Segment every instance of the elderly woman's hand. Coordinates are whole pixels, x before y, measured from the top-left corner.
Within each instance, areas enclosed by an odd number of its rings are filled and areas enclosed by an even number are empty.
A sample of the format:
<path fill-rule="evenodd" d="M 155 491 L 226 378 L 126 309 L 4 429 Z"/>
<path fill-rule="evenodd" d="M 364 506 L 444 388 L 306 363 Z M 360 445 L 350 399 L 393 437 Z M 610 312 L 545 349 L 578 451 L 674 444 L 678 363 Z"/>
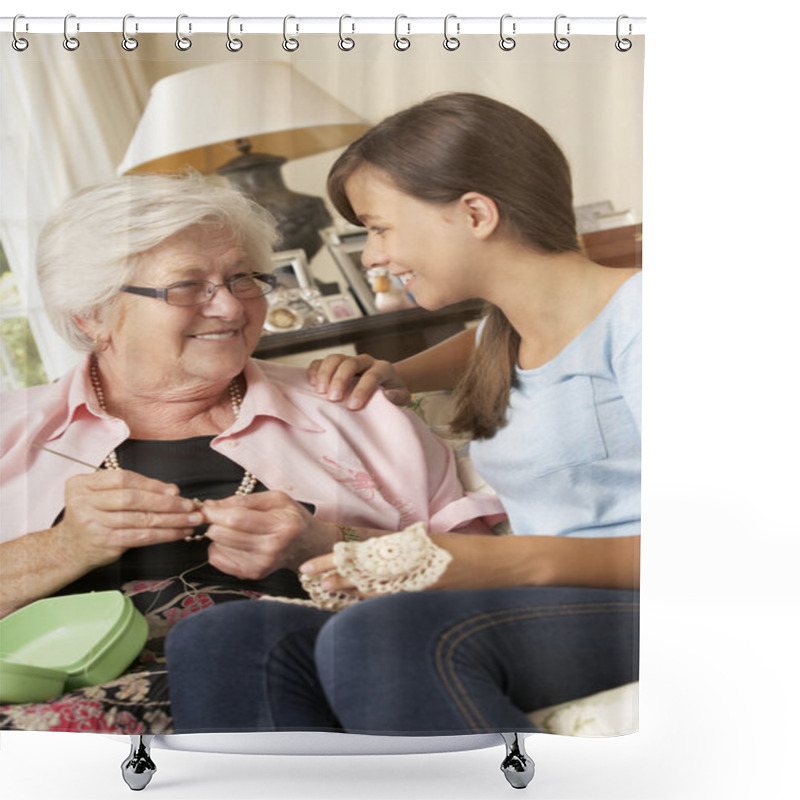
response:
<path fill-rule="evenodd" d="M 308 367 L 307 378 L 318 394 L 325 394 L 328 400 L 339 401 L 346 398 L 346 406 L 353 410 L 362 408 L 373 394 L 380 389 L 392 403 L 403 407 L 410 402 L 411 396 L 405 383 L 391 362 L 378 360 L 366 354 L 353 357 L 340 354 L 331 354 L 322 359 L 315 359 Z"/>
<path fill-rule="evenodd" d="M 203 522 L 203 516 L 192 501 L 179 496 L 177 487 L 128 470 L 100 470 L 91 474 L 72 477 L 66 483 L 64 516 L 58 527 L 64 535 L 71 538 L 71 550 L 79 561 L 90 569 L 114 562 L 128 549 L 179 540 L 193 533 L 194 527 Z"/>
<path fill-rule="evenodd" d="M 330 551 L 341 534 L 336 526 L 316 520 L 309 511 L 283 492 L 267 491 L 245 496 L 234 496 L 218 501 L 209 500 L 204 503 L 203 511 L 209 527 L 205 535 L 212 540 L 208 550 L 209 563 L 225 573 L 246 580 L 258 580 L 280 568 L 297 569 L 300 563 L 311 557 Z"/>

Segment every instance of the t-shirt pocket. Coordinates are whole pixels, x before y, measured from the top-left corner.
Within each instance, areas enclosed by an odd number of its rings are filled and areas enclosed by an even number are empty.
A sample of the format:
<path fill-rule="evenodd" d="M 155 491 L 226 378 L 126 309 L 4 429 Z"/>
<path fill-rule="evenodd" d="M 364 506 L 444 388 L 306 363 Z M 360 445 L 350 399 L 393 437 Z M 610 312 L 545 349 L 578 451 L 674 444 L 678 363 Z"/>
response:
<path fill-rule="evenodd" d="M 535 475 L 541 476 L 560 470 L 589 463 L 606 458 L 607 453 L 598 421 L 591 378 L 583 374 L 538 391 L 533 406 L 525 409 L 526 416 L 532 412 L 532 417 L 527 421 L 530 434 L 527 441 L 530 460 Z"/>

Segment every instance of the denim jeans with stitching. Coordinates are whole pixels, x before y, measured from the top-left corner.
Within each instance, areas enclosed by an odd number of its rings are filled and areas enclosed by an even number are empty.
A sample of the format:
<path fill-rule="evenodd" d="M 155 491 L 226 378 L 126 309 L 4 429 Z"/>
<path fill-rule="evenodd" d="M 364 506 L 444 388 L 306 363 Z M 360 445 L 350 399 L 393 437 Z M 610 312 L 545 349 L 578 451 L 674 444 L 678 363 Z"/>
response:
<path fill-rule="evenodd" d="M 560 587 L 522 587 L 505 589 L 417 592 L 370 599 L 336 614 L 272 601 L 242 601 L 219 605 L 181 621 L 167 636 L 167 655 L 171 702 L 176 732 L 300 730 L 330 730 L 393 735 L 444 735 L 501 731 L 532 732 L 536 730 L 525 713 L 638 680 L 639 593 L 634 591 Z"/>

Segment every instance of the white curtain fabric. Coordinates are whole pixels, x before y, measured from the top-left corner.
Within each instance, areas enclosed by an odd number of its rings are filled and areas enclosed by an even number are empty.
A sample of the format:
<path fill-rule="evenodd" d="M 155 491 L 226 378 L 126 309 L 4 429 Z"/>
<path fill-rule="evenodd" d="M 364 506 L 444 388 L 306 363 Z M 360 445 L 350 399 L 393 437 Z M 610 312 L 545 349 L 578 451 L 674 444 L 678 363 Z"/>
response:
<path fill-rule="evenodd" d="M 3 40 L 0 80 L 2 131 L 0 138 L 0 181 L 2 188 L 0 211 L 0 234 L 12 270 L 29 314 L 29 320 L 49 378 L 56 378 L 74 363 L 75 355 L 53 331 L 42 308 L 34 272 L 35 242 L 48 215 L 76 189 L 112 176 L 147 100 L 149 87 L 140 62 L 122 58 L 117 36 L 98 36 L 81 54 L 64 51 L 60 35 L 31 36 L 29 50 L 19 53 Z"/>

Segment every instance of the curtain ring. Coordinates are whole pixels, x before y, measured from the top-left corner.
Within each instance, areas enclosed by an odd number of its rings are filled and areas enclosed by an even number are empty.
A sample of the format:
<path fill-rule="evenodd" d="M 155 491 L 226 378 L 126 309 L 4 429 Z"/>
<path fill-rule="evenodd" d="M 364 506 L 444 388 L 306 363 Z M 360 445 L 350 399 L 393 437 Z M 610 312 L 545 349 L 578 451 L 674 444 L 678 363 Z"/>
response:
<path fill-rule="evenodd" d="M 559 20 L 568 18 L 565 14 L 560 14 L 555 17 L 554 26 L 554 42 L 553 44 L 554 48 L 560 52 L 566 51 L 570 46 L 570 42 L 567 38 L 560 36 L 558 30 L 559 24 Z M 566 35 L 570 35 L 570 23 L 567 21 L 566 30 Z"/>
<path fill-rule="evenodd" d="M 64 19 L 64 37 L 63 46 L 67 51 L 76 51 L 80 45 L 78 38 L 68 35 L 68 23 L 70 19 L 74 19 L 77 15 L 73 14 L 67 14 Z M 79 30 L 79 25 L 76 24 L 76 30 Z"/>
<path fill-rule="evenodd" d="M 445 17 L 444 24 L 444 38 L 443 45 L 446 50 L 451 51 L 456 51 L 460 46 L 460 41 L 457 37 L 460 32 L 460 23 L 456 21 L 456 36 L 450 36 L 448 32 L 449 21 L 452 19 L 457 19 L 457 15 L 453 14 L 449 14 Z"/>
<path fill-rule="evenodd" d="M 285 51 L 290 52 L 296 51 L 300 45 L 299 40 L 288 36 L 287 32 L 289 20 L 293 20 L 297 17 L 290 15 L 284 16 L 283 27 L 283 39 L 282 46 Z M 299 32 L 299 25 L 296 26 L 296 31 Z"/>
<path fill-rule="evenodd" d="M 355 42 L 353 38 L 343 36 L 343 24 L 345 19 L 352 19 L 351 15 L 345 14 L 340 17 L 339 22 L 339 40 L 338 45 L 341 50 L 346 51 L 352 50 L 355 46 Z M 352 22 L 352 33 L 355 29 L 355 24 Z"/>
<path fill-rule="evenodd" d="M 17 22 L 21 19 L 25 19 L 24 15 L 19 14 L 14 16 L 12 24 L 12 46 L 15 51 L 21 52 L 27 49 L 29 45 L 28 40 L 19 36 L 17 32 Z"/>
<path fill-rule="evenodd" d="M 504 14 L 500 20 L 500 37 L 499 46 L 502 50 L 507 51 L 513 50 L 516 45 L 515 39 L 510 36 L 506 36 L 504 30 L 505 19 L 512 19 L 512 14 Z M 512 22 L 512 34 L 516 34 L 516 26 L 515 22 Z"/>
<path fill-rule="evenodd" d="M 616 24 L 616 39 L 615 46 L 618 51 L 622 52 L 626 52 L 632 48 L 632 43 L 630 39 L 620 37 L 620 24 L 622 19 L 629 19 L 628 15 L 621 15 L 617 17 Z M 628 35 L 632 34 L 632 25 L 628 22 Z"/>
<path fill-rule="evenodd" d="M 395 50 L 404 51 L 409 49 L 411 45 L 410 39 L 408 38 L 399 36 L 399 21 L 402 19 L 407 19 L 407 15 L 399 15 L 395 17 L 394 34 L 395 38 L 394 43 Z M 408 34 L 410 34 L 410 23 L 407 22 Z"/>
<path fill-rule="evenodd" d="M 231 52 L 239 52 L 243 47 L 243 43 L 241 39 L 232 37 L 231 30 L 231 21 L 240 18 L 236 15 L 232 15 L 228 17 L 227 24 L 227 37 L 226 48 Z"/>
<path fill-rule="evenodd" d="M 176 40 L 175 45 L 178 50 L 182 51 L 186 51 L 190 49 L 192 45 L 192 40 L 181 34 L 180 27 L 181 20 L 188 18 L 188 14 L 179 14 L 176 19 Z M 191 33 L 191 23 L 189 26 L 189 30 Z"/>
<path fill-rule="evenodd" d="M 121 45 L 123 49 L 129 52 L 135 50 L 138 46 L 138 39 L 131 37 L 127 34 L 127 21 L 130 19 L 135 19 L 134 15 L 130 14 L 126 14 L 123 18 L 122 25 L 122 40 Z"/>

